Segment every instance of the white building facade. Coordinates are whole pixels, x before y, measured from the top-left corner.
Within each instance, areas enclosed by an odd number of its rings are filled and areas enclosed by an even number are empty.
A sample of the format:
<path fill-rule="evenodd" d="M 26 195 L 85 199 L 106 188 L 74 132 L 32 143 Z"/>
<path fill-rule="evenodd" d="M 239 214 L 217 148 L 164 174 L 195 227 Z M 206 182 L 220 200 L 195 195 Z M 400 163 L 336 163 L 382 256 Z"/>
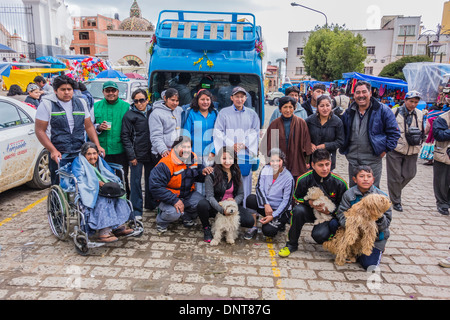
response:
<path fill-rule="evenodd" d="M 23 5 L 30 5 L 32 9 L 33 21 L 34 39 L 36 50 L 36 57 L 45 56 L 54 56 L 58 54 L 71 54 L 70 45 L 73 38 L 72 26 L 72 22 L 68 8 L 64 1 L 65 0 L 23 0 Z"/>
<path fill-rule="evenodd" d="M 421 24 L 421 17 L 384 16 L 381 21 L 381 25 L 380 29 L 370 30 L 349 30 L 356 34 L 361 34 L 365 39 L 365 45 L 367 49 L 367 58 L 365 62 L 364 74 L 378 76 L 379 74 L 386 65 L 399 59 L 405 56 L 422 55 L 427 55 L 427 45 L 431 43 L 437 37 L 431 33 L 423 34 Z M 289 32 L 288 41 L 288 46 L 286 50 L 286 75 L 292 82 L 310 79 L 306 72 L 302 59 L 304 49 L 311 33 L 312 32 Z M 436 58 L 436 62 L 449 63 L 449 58 L 448 54 L 450 43 L 449 35 L 440 35 L 439 43 L 443 44 Z"/>

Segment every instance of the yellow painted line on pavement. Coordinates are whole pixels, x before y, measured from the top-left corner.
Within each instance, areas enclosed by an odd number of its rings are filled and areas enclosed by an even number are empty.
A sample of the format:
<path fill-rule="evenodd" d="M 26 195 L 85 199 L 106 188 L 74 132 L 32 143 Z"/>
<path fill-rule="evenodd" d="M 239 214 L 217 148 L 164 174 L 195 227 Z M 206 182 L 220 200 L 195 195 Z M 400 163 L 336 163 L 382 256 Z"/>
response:
<path fill-rule="evenodd" d="M 277 296 L 278 300 L 286 300 L 286 293 L 284 289 L 282 287 L 282 280 L 280 279 L 281 273 L 280 268 L 279 270 L 276 258 L 277 254 L 274 248 L 271 238 L 266 238 L 267 245 L 271 259 L 272 270 L 273 276 L 277 279 L 276 284 L 277 289 L 278 287 Z"/>
<path fill-rule="evenodd" d="M 34 207 L 47 199 L 47 196 L 45 196 L 45 197 L 29 205 L 23 209 L 13 214 L 8 218 L 7 218 L 0 222 L 0 227 L 5 224 L 9 222 L 14 218 L 19 215 L 28 211 Z"/>

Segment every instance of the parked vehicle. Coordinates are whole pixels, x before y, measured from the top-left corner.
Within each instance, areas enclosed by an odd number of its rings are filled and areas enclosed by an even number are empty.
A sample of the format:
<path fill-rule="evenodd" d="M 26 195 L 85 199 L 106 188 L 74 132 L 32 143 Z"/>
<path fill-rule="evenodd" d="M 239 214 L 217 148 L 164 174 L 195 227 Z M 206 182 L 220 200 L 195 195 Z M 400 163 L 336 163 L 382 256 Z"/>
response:
<path fill-rule="evenodd" d="M 132 102 L 131 95 L 135 90 L 140 88 L 146 90 L 148 89 L 148 81 L 146 80 L 133 79 L 109 78 L 103 78 L 99 79 L 90 80 L 85 83 L 87 89 L 92 95 L 96 103 L 104 98 L 103 92 L 103 84 L 107 81 L 112 81 L 117 82 L 119 89 L 119 98 L 131 104 Z"/>
<path fill-rule="evenodd" d="M 51 184 L 49 166 L 49 153 L 40 143 L 35 134 L 35 121 L 36 109 L 24 103 L 14 99 L 6 97 L 0 97 L 0 192 L 25 184 L 33 188 L 42 189 L 48 188 Z"/>
<path fill-rule="evenodd" d="M 271 106 L 273 105 L 277 105 L 278 107 L 279 99 L 282 97 L 284 97 L 284 95 L 282 92 L 278 91 L 274 92 L 268 92 L 267 96 L 266 97 L 266 102 L 268 102 Z"/>

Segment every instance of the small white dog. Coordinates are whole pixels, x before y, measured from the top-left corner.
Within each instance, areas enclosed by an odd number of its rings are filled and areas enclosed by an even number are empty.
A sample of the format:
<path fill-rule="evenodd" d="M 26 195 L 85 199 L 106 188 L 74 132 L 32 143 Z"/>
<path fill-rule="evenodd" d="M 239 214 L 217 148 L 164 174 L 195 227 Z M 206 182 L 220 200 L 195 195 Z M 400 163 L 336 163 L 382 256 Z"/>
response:
<path fill-rule="evenodd" d="M 303 199 L 308 200 L 312 200 L 314 206 L 324 205 L 324 208 L 330 212 L 334 211 L 336 207 L 334 203 L 327 197 L 319 187 L 311 187 L 308 191 L 306 197 Z M 316 209 L 312 209 L 316 218 L 314 225 L 316 225 L 332 219 L 332 216 L 318 212 Z"/>
<path fill-rule="evenodd" d="M 216 216 L 214 224 L 212 227 L 213 240 L 209 243 L 214 246 L 219 244 L 224 234 L 225 234 L 226 238 L 226 242 L 230 244 L 234 244 L 235 240 L 238 236 L 238 232 L 240 225 L 240 219 L 238 206 L 235 201 L 230 201 L 226 200 L 219 203 L 228 215 L 224 215 L 219 213 Z"/>

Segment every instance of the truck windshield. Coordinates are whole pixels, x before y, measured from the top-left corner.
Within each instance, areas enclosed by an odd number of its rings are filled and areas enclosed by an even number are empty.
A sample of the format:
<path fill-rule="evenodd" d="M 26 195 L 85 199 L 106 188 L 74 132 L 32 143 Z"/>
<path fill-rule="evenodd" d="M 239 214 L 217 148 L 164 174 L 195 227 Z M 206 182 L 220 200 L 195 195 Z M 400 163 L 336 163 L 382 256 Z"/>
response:
<path fill-rule="evenodd" d="M 232 105 L 230 98 L 233 87 L 239 86 L 243 88 L 248 92 L 247 99 L 245 106 L 254 109 L 261 117 L 262 109 L 262 93 L 260 80 L 257 75 L 245 74 L 239 74 L 186 72 L 177 73 L 171 72 L 161 72 L 157 71 L 152 73 L 150 85 L 151 100 L 154 102 L 161 99 L 161 93 L 169 88 L 175 88 L 179 91 L 180 106 L 186 105 L 191 103 L 194 96 L 200 89 L 208 89 L 213 95 L 215 104 L 218 110 Z"/>
<path fill-rule="evenodd" d="M 104 98 L 103 91 L 103 85 L 105 81 L 93 81 L 91 82 L 86 82 L 85 84 L 87 89 L 92 95 L 94 99 L 100 100 Z M 119 90 L 119 98 L 125 100 L 127 99 L 127 95 L 128 83 L 121 83 L 117 83 Z"/>

